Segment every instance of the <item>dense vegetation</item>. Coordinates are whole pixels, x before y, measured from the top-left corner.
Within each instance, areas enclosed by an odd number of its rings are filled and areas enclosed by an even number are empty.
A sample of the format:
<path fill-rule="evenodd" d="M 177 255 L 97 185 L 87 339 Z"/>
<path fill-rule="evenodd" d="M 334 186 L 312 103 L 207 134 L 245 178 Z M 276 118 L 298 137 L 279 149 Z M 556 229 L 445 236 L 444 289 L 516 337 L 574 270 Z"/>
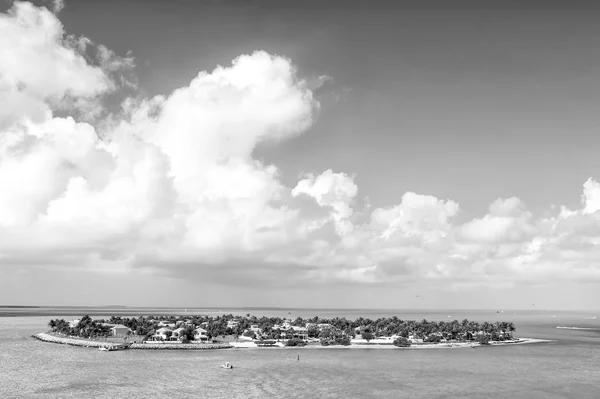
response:
<path fill-rule="evenodd" d="M 290 339 L 285 342 L 285 346 L 304 346 L 307 344 L 304 341 L 296 338 L 291 338 L 293 339 Z"/>
<path fill-rule="evenodd" d="M 111 328 L 102 324 L 101 321 L 93 320 L 87 315 L 80 319 L 79 323 L 75 326 L 71 327 L 69 322 L 61 319 L 51 320 L 48 324 L 52 331 L 67 335 L 78 336 L 86 338 L 105 337 L 111 335 Z"/>
<path fill-rule="evenodd" d="M 398 347 L 410 347 L 411 345 L 411 341 L 408 339 L 404 337 L 398 337 L 398 338 L 394 340 L 393 344 Z"/>
<path fill-rule="evenodd" d="M 396 336 L 414 339 L 421 339 L 425 342 L 438 342 L 443 339 L 448 340 L 502 340 L 512 337 L 515 327 L 513 322 L 480 323 L 468 320 L 458 321 L 426 321 L 402 320 L 396 317 L 371 319 L 361 317 L 355 320 L 343 318 L 322 319 L 318 317 L 306 319 L 298 317 L 294 321 L 277 317 L 236 316 L 230 315 L 217 316 L 143 316 L 130 318 L 114 316 L 107 320 L 93 320 L 87 315 L 82 318 L 77 326 L 70 327 L 66 320 L 50 320 L 49 327 L 54 331 L 69 335 L 88 337 L 100 337 L 110 335 L 110 327 L 102 324 L 123 325 L 131 329 L 132 333 L 149 338 L 160 328 L 159 323 L 166 323 L 185 328 L 185 339 L 194 339 L 194 329 L 200 326 L 206 330 L 209 339 L 227 335 L 236 336 L 245 335 L 253 339 L 290 340 L 284 328 L 275 328 L 287 322 L 292 326 L 307 328 L 308 337 L 318 339 L 324 345 L 346 345 L 350 343 L 350 339 L 359 334 L 368 341 L 377 337 L 389 337 Z M 259 326 L 260 336 L 250 329 L 251 325 Z M 235 321 L 236 325 L 230 326 Z"/>

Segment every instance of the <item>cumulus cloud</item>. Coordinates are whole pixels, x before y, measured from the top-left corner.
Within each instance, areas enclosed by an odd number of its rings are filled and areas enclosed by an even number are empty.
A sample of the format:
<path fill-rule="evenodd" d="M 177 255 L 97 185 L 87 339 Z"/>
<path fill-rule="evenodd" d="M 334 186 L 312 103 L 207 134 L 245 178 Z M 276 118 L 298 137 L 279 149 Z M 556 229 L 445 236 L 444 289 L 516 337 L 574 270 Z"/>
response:
<path fill-rule="evenodd" d="M 336 224 L 336 231 L 341 235 L 345 235 L 352 231 L 353 226 L 350 220 L 353 213 L 353 209 L 352 204 L 357 193 L 357 187 L 352 178 L 343 173 L 335 173 L 331 170 L 328 170 L 317 176 L 310 174 L 304 179 L 300 181 L 292 191 L 292 196 L 296 197 L 303 194 L 313 198 L 321 207 L 331 207 L 330 219 Z M 314 225 L 314 227 L 320 227 L 329 221 L 325 218 L 320 224 Z"/>
<path fill-rule="evenodd" d="M 444 201 L 429 195 L 421 195 L 411 192 L 407 192 L 402 198 L 402 202 L 398 205 L 388 208 L 379 208 L 374 210 L 371 216 L 372 225 L 383 230 L 380 237 L 387 240 L 393 235 L 397 233 L 403 236 L 409 236 L 422 237 L 432 240 L 445 237 L 449 224 L 449 219 L 456 215 L 458 211 L 458 204 L 450 200 Z"/>
<path fill-rule="evenodd" d="M 121 113 L 101 121 L 82 119 L 82 104 L 100 105 L 99 99 L 123 86 L 136 87 L 122 82 L 120 72 L 133 70 L 135 63 L 130 53 L 122 57 L 88 39 L 66 36 L 55 14 L 27 3 L 17 3 L 0 19 L 0 266 L 67 268 L 122 273 L 134 270 L 163 275 L 243 282 L 254 279 L 278 285 L 287 276 L 294 276 L 294 281 L 366 283 L 425 281 L 446 283 L 501 285 L 561 278 L 579 281 L 600 281 L 599 251 L 600 237 L 600 186 L 593 178 L 584 183 L 581 209 L 571 210 L 563 207 L 553 218 L 536 218 L 517 197 L 495 200 L 484 215 L 462 224 L 455 222 L 461 208 L 454 200 L 410 192 L 386 206 L 372 207 L 367 196 L 362 207 L 356 201 L 359 189 L 352 174 L 331 170 L 303 175 L 291 188 L 283 184 L 278 167 L 255 159 L 252 152 L 260 142 L 287 140 L 306 131 L 313 123 L 320 105 L 313 95 L 315 84 L 300 78 L 291 60 L 261 51 L 239 56 L 231 64 L 200 72 L 189 84 L 161 97 L 125 99 Z M 72 116 L 56 117 L 57 109 L 71 111 Z M 94 46 L 95 58 L 84 55 Z M 97 137 L 100 124 L 103 128 L 102 140 Z"/>
<path fill-rule="evenodd" d="M 525 240 L 532 237 L 536 231 L 535 227 L 531 223 L 531 213 L 527 211 L 524 204 L 517 197 L 513 197 L 508 199 L 499 199 L 493 202 L 489 208 L 489 213 L 482 218 L 475 219 L 462 226 L 462 234 L 464 238 L 471 241 L 490 242 L 517 242 Z"/>
<path fill-rule="evenodd" d="M 66 45 L 62 24 L 47 8 L 39 8 L 25 2 L 16 2 L 7 14 L 0 14 L 0 129 L 4 130 L 24 118 L 39 122 L 48 117 L 52 107 L 57 107 L 67 98 L 91 99 L 109 90 L 111 83 L 100 67 L 90 65 L 81 54 Z"/>

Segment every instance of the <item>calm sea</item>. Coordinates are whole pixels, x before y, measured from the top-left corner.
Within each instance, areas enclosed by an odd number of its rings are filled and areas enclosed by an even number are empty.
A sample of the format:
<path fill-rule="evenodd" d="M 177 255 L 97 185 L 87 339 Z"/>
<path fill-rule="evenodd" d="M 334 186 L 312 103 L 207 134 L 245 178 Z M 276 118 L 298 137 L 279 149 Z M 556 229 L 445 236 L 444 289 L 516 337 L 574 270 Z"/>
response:
<path fill-rule="evenodd" d="M 44 343 L 31 339 L 30 334 L 46 330 L 49 317 L 76 315 L 124 315 L 186 313 L 184 309 L 70 309 L 66 308 L 18 309 L 0 309 L 0 354 L 0 398 L 266 398 L 270 397 L 299 398 L 600 398 L 600 314 L 544 311 L 503 311 L 454 311 L 263 309 L 187 309 L 187 314 L 246 314 L 274 316 L 311 317 L 389 317 L 395 315 L 404 319 L 453 320 L 460 319 L 515 321 L 518 336 L 551 339 L 549 343 L 469 349 L 389 350 L 365 349 L 243 349 L 208 351 L 143 351 L 101 352 L 97 350 Z M 236 366 L 232 371 L 218 366 L 228 360 Z"/>

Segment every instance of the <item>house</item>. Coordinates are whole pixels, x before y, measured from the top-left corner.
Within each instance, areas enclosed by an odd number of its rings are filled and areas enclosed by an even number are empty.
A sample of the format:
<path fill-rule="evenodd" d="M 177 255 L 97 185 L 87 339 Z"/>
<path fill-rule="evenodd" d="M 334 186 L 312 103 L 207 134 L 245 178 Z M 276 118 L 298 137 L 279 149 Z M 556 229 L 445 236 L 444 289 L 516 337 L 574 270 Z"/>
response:
<path fill-rule="evenodd" d="M 125 326 L 121 325 L 113 325 L 111 329 L 112 331 L 112 335 L 116 337 L 126 336 L 132 332 L 132 330 Z"/>
<path fill-rule="evenodd" d="M 172 331 L 172 334 L 170 340 L 174 341 L 177 340 L 182 340 L 185 336 L 185 328 L 180 327 Z"/>
<path fill-rule="evenodd" d="M 292 327 L 293 333 L 293 337 L 296 338 L 300 339 L 305 341 L 308 340 L 308 329 L 305 327 L 298 327 L 294 326 Z"/>
<path fill-rule="evenodd" d="M 202 328 L 196 328 L 194 332 L 194 340 L 205 342 L 209 341 L 208 340 L 207 330 L 206 330 Z"/>
<path fill-rule="evenodd" d="M 290 328 L 288 329 L 283 329 L 281 336 L 286 339 L 296 338 L 299 339 L 306 341 L 308 340 L 308 330 L 306 327 L 290 326 Z"/>
<path fill-rule="evenodd" d="M 469 340 L 475 340 L 482 336 L 488 336 L 489 338 L 489 334 L 484 332 L 484 331 L 479 330 L 481 331 L 468 331 L 463 335 L 464 339 Z"/>
<path fill-rule="evenodd" d="M 158 323 L 158 327 L 164 327 L 175 328 L 176 326 L 176 324 L 175 323 L 171 323 L 167 321 L 162 321 Z"/>
<path fill-rule="evenodd" d="M 78 325 L 80 321 L 80 319 L 75 319 L 69 322 L 69 326 L 70 328 L 74 328 L 74 327 L 78 326 Z"/>
<path fill-rule="evenodd" d="M 418 336 L 417 334 L 411 333 L 408 338 L 412 343 L 423 343 L 423 339 Z"/>
<path fill-rule="evenodd" d="M 426 336 L 426 341 L 436 342 L 437 337 L 439 337 L 439 341 L 441 341 L 445 339 L 443 334 L 440 332 L 434 332 Z"/>
<path fill-rule="evenodd" d="M 324 329 L 330 329 L 332 326 L 330 324 L 326 323 L 321 323 L 317 325 L 318 330 L 321 331 Z"/>
<path fill-rule="evenodd" d="M 357 326 L 354 330 L 354 332 L 356 335 L 360 335 L 364 333 L 365 332 L 375 333 L 377 329 L 370 325 L 362 325 L 358 327 Z"/>
<path fill-rule="evenodd" d="M 168 340 L 172 332 L 172 330 L 171 329 L 167 327 L 163 327 L 163 328 L 158 329 L 153 336 L 153 339 L 158 340 Z"/>
<path fill-rule="evenodd" d="M 227 328 L 235 329 L 239 324 L 239 322 L 232 320 L 231 320 L 227 322 Z"/>

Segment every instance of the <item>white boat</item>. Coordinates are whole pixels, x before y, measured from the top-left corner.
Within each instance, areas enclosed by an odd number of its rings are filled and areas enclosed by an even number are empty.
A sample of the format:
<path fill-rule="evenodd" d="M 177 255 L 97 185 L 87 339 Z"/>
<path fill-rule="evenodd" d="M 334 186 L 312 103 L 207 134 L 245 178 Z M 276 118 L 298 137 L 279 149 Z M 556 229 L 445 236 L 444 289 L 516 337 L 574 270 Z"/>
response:
<path fill-rule="evenodd" d="M 115 351 L 129 349 L 129 347 L 132 345 L 130 344 L 114 344 L 110 345 L 97 348 L 101 351 Z"/>
<path fill-rule="evenodd" d="M 223 365 L 220 366 L 223 368 L 227 369 L 231 369 L 234 367 L 228 362 L 227 362 Z"/>

